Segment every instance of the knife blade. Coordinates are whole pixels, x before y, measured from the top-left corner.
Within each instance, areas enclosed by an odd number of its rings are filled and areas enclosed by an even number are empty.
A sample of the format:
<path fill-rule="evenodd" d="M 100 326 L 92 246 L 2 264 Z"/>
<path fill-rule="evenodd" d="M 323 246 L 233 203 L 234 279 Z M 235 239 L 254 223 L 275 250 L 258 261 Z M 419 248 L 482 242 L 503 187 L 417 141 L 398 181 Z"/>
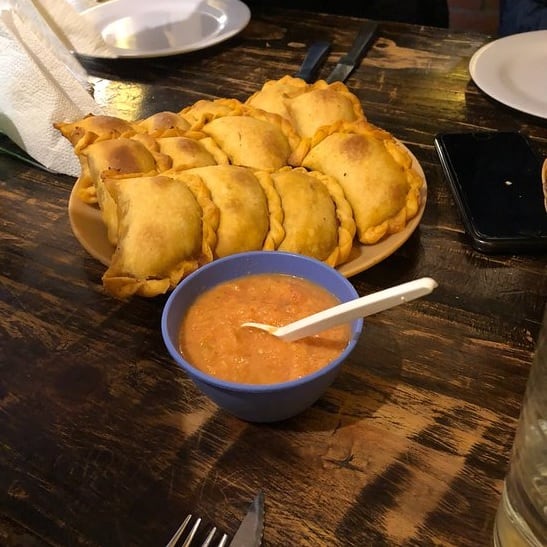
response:
<path fill-rule="evenodd" d="M 366 52 L 374 41 L 378 26 L 378 23 L 374 21 L 366 21 L 361 27 L 348 53 L 342 57 L 327 79 L 327 83 L 338 81 L 344 82 L 353 70 L 360 62 Z"/>
<path fill-rule="evenodd" d="M 302 79 L 308 83 L 314 82 L 313 81 L 319 68 L 326 58 L 331 48 L 330 42 L 326 41 L 318 41 L 311 44 L 299 70 L 294 75 L 294 77 Z"/>
<path fill-rule="evenodd" d="M 230 547 L 260 547 L 262 542 L 262 538 L 264 523 L 264 492 L 260 491 L 251 504 L 246 515 L 240 525 L 229 546 Z"/>

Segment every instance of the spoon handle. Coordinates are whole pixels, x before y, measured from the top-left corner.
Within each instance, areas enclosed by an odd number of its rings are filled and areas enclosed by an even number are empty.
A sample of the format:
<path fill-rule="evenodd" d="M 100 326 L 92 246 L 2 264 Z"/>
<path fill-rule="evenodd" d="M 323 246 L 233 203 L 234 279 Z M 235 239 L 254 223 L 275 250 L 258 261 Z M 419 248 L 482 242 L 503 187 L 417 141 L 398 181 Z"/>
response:
<path fill-rule="evenodd" d="M 438 286 L 435 280 L 429 277 L 425 277 L 405 283 L 355 299 L 317 313 L 279 328 L 275 332 L 276 336 L 286 341 L 292 341 L 315 334 L 334 326 L 362 317 L 368 316 L 429 294 Z"/>

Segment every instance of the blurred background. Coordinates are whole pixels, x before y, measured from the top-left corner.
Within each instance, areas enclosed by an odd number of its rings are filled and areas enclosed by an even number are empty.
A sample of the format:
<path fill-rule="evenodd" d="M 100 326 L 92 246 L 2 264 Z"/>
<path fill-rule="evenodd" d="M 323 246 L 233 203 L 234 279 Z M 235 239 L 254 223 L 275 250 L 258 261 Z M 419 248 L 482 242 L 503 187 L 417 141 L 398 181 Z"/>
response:
<path fill-rule="evenodd" d="M 472 30 L 482 32 L 489 34 L 496 34 L 498 30 L 499 16 L 499 0 L 448 0 L 450 22 L 449 27 L 455 30 Z"/>

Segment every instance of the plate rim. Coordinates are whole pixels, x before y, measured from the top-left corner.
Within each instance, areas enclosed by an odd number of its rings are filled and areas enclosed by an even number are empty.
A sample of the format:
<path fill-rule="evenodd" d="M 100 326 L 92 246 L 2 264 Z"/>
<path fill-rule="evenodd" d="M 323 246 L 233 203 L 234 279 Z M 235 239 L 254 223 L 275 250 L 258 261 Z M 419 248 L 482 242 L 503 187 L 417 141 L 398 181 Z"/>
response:
<path fill-rule="evenodd" d="M 377 243 L 369 245 L 364 245 L 355 240 L 352 252 L 358 252 L 357 257 L 336 267 L 336 268 L 344 277 L 348 278 L 367 270 L 389 257 L 401 247 L 411 236 L 419 226 L 425 210 L 427 199 L 427 181 L 422 167 L 412 152 L 400 141 L 395 141 L 408 153 L 412 161 L 412 165 L 421 178 L 423 183 L 420 192 L 420 206 L 416 215 L 409 220 L 404 229 L 388 236 Z M 108 243 L 113 253 L 114 247 L 108 240 L 106 228 L 102 220 L 100 210 L 96 204 L 90 204 L 81 200 L 78 194 L 80 187 L 80 178 L 77 178 L 73 186 L 68 201 L 68 215 L 71 228 L 76 239 L 87 253 L 106 267 L 109 267 L 110 260 L 105 260 L 104 253 L 100 251 L 91 243 L 82 226 L 89 218 L 96 224 L 98 219 L 101 223 L 99 228 L 102 232 L 103 244 Z M 373 256 L 363 257 L 362 252 L 374 249 Z"/>
<path fill-rule="evenodd" d="M 199 12 L 208 14 L 212 10 L 221 11 L 226 18 L 226 24 L 220 32 L 216 31 L 208 36 L 185 46 L 152 50 L 139 50 L 111 47 L 116 56 L 102 56 L 78 50 L 78 55 L 96 59 L 112 60 L 121 59 L 137 59 L 156 58 L 192 52 L 205 49 L 229 39 L 242 31 L 248 24 L 251 18 L 250 8 L 241 0 L 204 0 L 198 4 Z M 101 33 L 109 25 L 121 18 L 117 16 L 105 17 L 110 13 L 116 13 L 127 0 L 110 0 L 83 10 L 80 13 L 92 21 Z M 180 4 L 180 0 L 161 0 L 167 4 L 172 4 L 174 8 Z M 133 8 L 132 12 L 124 12 L 123 17 L 127 17 L 129 13 L 133 16 L 139 12 Z M 146 3 L 144 8 L 153 8 L 153 4 Z M 139 3 L 137 7 L 144 7 Z"/>
<path fill-rule="evenodd" d="M 482 77 L 480 65 L 486 60 L 491 62 L 491 60 L 492 50 L 496 50 L 502 47 L 505 48 L 509 44 L 515 47 L 521 46 L 519 51 L 522 51 L 522 47 L 537 45 L 538 42 L 532 42 L 539 35 L 545 35 L 544 43 L 547 43 L 547 30 L 535 30 L 498 38 L 483 45 L 471 56 L 468 66 L 469 74 L 477 86 L 486 94 L 503 104 L 517 110 L 540 118 L 547 119 L 547 102 L 546 100 L 544 108 L 537 109 L 532 106 L 526 104 L 526 97 L 515 100 L 511 98 L 511 94 L 507 95 L 505 88 L 493 87 L 489 78 Z"/>
<path fill-rule="evenodd" d="M 398 145 L 402 147 L 409 155 L 412 161 L 412 166 L 418 173 L 423 183 L 420 189 L 420 206 L 415 216 L 410 219 L 403 230 L 390 235 L 376 243 L 371 245 L 364 245 L 355 240 L 354 245 L 354 249 L 361 253 L 369 249 L 374 249 L 376 252 L 374 256 L 367 259 L 360 257 L 344 263 L 336 267 L 339 272 L 347 278 L 352 277 L 369 269 L 383 261 L 394 253 L 405 244 L 418 227 L 424 214 L 427 201 L 427 181 L 422 167 L 415 156 L 410 149 L 397 139 L 395 139 Z"/>

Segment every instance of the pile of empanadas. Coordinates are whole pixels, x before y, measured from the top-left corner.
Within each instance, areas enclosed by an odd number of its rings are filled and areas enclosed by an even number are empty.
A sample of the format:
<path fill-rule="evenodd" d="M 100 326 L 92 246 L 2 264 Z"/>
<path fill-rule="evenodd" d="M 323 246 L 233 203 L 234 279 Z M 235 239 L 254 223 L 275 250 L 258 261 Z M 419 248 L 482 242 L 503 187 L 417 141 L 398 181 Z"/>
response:
<path fill-rule="evenodd" d="M 335 267 L 348 261 L 354 242 L 369 245 L 403 229 L 418 212 L 423 177 L 414 169 L 410 155 L 389 133 L 367 122 L 358 98 L 343 84 L 320 81 L 310 84 L 289 76 L 269 82 L 243 103 L 234 99 L 201 100 L 177 112 L 163 112 L 132 122 L 109 116 L 88 116 L 80 120 L 55 124 L 70 142 L 82 165 L 78 184 L 81 201 L 99 206 L 109 239 L 115 249 L 110 264 L 103 277 L 104 287 L 113 295 L 122 299 L 135 294 L 153 296 L 167 292 L 194 270 L 216 258 L 251 250 L 281 250 L 310 255 Z"/>

